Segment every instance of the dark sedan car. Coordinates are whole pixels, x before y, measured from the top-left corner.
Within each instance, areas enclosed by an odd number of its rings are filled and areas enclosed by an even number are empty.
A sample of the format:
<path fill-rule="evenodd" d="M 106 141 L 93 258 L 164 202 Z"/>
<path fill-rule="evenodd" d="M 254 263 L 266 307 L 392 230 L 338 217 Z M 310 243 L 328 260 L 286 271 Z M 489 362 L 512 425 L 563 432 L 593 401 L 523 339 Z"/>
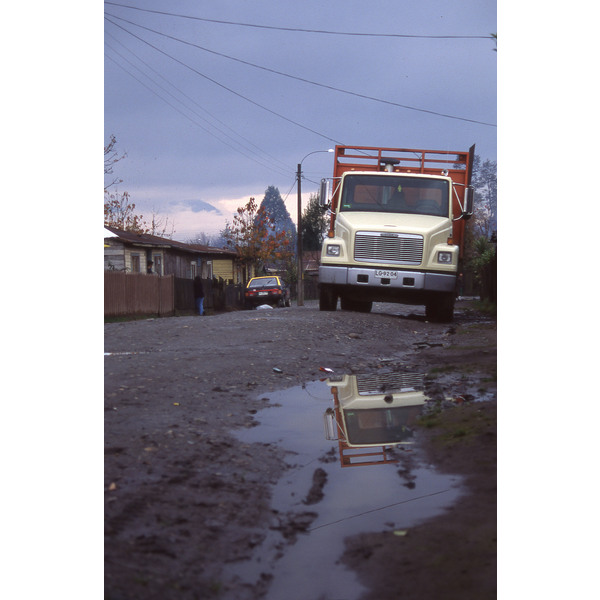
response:
<path fill-rule="evenodd" d="M 261 277 L 255 277 L 250 280 L 245 290 L 245 304 L 246 308 L 253 308 L 260 305 L 266 304 L 275 307 L 290 306 L 290 295 L 289 290 L 278 276 L 265 276 Z"/>

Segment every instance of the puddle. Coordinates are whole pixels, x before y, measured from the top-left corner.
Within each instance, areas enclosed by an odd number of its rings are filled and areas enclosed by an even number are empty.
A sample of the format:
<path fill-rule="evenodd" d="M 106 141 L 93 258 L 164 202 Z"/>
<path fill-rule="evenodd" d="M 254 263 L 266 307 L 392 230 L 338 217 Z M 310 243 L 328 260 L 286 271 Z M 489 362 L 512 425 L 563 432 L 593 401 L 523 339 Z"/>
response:
<path fill-rule="evenodd" d="M 276 513 L 266 538 L 250 560 L 228 566 L 228 575 L 234 579 L 250 584 L 269 577 L 271 583 L 265 600 L 304 600 L 308 598 L 356 600 L 365 591 L 353 573 L 338 562 L 344 551 L 344 538 L 361 532 L 384 531 L 401 535 L 421 521 L 437 515 L 454 502 L 459 495 L 460 477 L 439 474 L 419 462 L 415 449 L 412 425 L 425 404 L 422 374 L 389 373 L 375 376 L 332 376 L 324 380 L 269 394 L 271 405 L 256 414 L 259 426 L 234 433 L 244 443 L 276 443 L 290 468 L 273 488 L 272 508 Z"/>

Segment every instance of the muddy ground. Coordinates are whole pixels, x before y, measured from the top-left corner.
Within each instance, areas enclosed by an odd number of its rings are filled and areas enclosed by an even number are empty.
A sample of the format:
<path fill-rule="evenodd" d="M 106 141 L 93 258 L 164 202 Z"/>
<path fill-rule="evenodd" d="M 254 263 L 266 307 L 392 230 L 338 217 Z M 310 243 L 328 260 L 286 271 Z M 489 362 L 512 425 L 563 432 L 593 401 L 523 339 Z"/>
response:
<path fill-rule="evenodd" d="M 457 503 L 441 515 L 411 529 L 404 538 L 376 531 L 346 539 L 346 553 L 338 559 L 354 571 L 368 590 L 363 600 L 412 598 L 483 599 L 496 598 L 496 321 L 476 311 L 472 302 L 458 301 L 454 324 L 427 323 L 419 307 L 376 303 L 372 313 L 321 312 L 312 300 L 299 307 L 105 323 L 105 596 L 108 600 L 231 599 L 240 600 L 260 598 L 267 592 L 270 578 L 267 572 L 249 587 L 227 577 L 226 566 L 249 558 L 273 525 L 269 491 L 287 467 L 278 448 L 272 444 L 242 444 L 232 436 L 232 429 L 256 426 L 257 412 L 268 404 L 269 393 L 323 378 L 322 366 L 340 373 L 367 373 L 411 367 L 427 372 L 428 410 L 416 430 L 419 452 L 441 471 L 464 475 L 466 490 Z M 286 543 L 292 544 L 304 527 L 301 517 L 277 518 Z"/>

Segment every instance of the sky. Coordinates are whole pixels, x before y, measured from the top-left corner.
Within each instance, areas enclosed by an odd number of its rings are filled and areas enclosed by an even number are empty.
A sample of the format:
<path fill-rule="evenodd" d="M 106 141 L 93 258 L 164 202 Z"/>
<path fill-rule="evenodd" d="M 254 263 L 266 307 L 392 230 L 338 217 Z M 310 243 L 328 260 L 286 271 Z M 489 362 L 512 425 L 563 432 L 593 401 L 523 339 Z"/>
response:
<path fill-rule="evenodd" d="M 104 144 L 114 135 L 118 152 L 127 156 L 114 166 L 114 175 L 123 180 L 110 191 L 129 194 L 138 214 L 167 218 L 176 239 L 185 241 L 201 233 L 215 235 L 233 220 L 234 212 L 254 196 L 259 203 L 270 185 L 277 187 L 294 222 L 297 214 L 296 169 L 301 161 L 303 207 L 311 194 L 317 193 L 319 179 L 332 176 L 333 154 L 326 152 L 337 144 L 465 151 L 474 143 L 481 159 L 496 160 L 497 126 L 496 45 L 490 35 L 497 32 L 495 0 L 465 0 L 455 4 L 442 0 L 419 3 L 403 0 L 264 1 L 126 0 L 104 3 Z"/>

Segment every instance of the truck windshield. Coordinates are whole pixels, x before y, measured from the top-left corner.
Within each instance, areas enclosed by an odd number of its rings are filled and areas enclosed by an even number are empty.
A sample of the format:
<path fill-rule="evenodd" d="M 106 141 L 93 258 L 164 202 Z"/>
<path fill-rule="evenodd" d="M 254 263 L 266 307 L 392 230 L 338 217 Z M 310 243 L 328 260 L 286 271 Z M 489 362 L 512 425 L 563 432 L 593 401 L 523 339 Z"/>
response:
<path fill-rule="evenodd" d="M 448 181 L 425 178 L 418 178 L 398 176 L 362 175 L 346 175 L 341 202 L 340 211 L 386 212 L 419 214 L 448 217 L 449 189 Z"/>

